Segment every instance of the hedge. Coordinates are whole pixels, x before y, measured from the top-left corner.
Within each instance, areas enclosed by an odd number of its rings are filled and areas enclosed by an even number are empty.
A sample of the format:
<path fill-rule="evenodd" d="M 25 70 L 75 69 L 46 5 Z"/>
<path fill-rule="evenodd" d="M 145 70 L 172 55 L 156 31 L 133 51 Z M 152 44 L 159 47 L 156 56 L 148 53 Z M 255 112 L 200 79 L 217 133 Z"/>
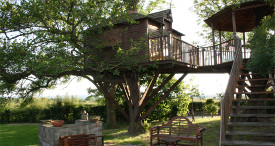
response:
<path fill-rule="evenodd" d="M 41 121 L 39 120 L 50 119 L 55 120 L 60 119 L 65 120 L 66 123 L 74 123 L 75 119 L 80 119 L 80 114 L 81 110 L 85 109 L 89 114 L 89 116 L 93 115 L 100 116 L 104 122 L 105 121 L 106 113 L 106 106 L 97 106 L 89 104 L 85 104 L 78 102 L 73 101 L 75 100 L 53 99 L 48 100 L 42 99 L 45 100 L 42 104 L 40 100 L 38 105 L 32 104 L 26 107 L 22 107 L 18 106 L 20 102 L 16 101 L 18 100 L 10 101 L 15 103 L 11 105 L 13 106 L 0 107 L 0 123 L 37 123 Z M 171 118 L 177 115 L 178 108 L 176 106 L 170 107 L 168 114 L 167 115 L 159 114 L 163 108 L 156 108 L 152 113 L 148 115 L 147 120 L 151 121 L 158 120 L 166 120 Z M 204 114 L 203 110 L 206 103 L 202 101 L 196 102 L 190 103 L 188 108 L 190 112 L 193 104 L 193 107 L 195 115 L 200 115 Z M 116 116 L 119 121 L 125 120 L 120 112 L 117 109 Z M 121 106 L 127 111 L 128 106 L 127 108 L 126 104 Z M 53 103 L 46 105 L 44 104 L 49 102 Z M 214 103 L 219 106 L 219 103 Z"/>

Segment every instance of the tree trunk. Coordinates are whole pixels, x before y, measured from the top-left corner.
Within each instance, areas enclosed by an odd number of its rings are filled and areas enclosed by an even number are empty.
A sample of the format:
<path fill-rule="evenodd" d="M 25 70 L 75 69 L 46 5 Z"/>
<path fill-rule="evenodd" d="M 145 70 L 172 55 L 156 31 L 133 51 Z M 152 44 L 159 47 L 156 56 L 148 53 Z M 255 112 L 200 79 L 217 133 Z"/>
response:
<path fill-rule="evenodd" d="M 142 121 L 141 120 L 135 121 L 135 117 L 134 114 L 130 114 L 130 120 L 129 124 L 128 133 L 130 135 L 134 135 L 134 136 L 139 134 L 144 133 L 144 129 L 142 125 Z"/>
<path fill-rule="evenodd" d="M 116 114 L 115 107 L 113 102 L 108 99 L 110 98 L 105 98 L 107 111 L 107 121 L 108 127 L 112 129 L 117 127 Z M 114 95 L 113 93 L 112 95 Z"/>
<path fill-rule="evenodd" d="M 97 85 L 97 88 L 100 89 L 100 90 L 103 94 L 105 98 L 107 114 L 106 113 L 107 118 L 106 116 L 106 121 L 108 125 L 109 128 L 115 128 L 117 127 L 116 116 L 115 106 L 113 101 L 110 99 L 115 99 L 115 92 L 117 88 L 117 84 L 101 84 Z"/>
<path fill-rule="evenodd" d="M 128 93 L 130 102 L 128 102 L 129 110 L 129 123 L 128 134 L 131 135 L 137 135 L 145 131 L 142 125 L 142 121 L 140 120 L 139 120 L 138 116 L 141 116 L 137 113 L 139 113 L 139 101 L 141 97 L 140 91 L 140 87 L 138 75 L 136 72 L 130 72 L 132 73 L 125 74 L 124 79 L 125 79 L 128 90 Z"/>

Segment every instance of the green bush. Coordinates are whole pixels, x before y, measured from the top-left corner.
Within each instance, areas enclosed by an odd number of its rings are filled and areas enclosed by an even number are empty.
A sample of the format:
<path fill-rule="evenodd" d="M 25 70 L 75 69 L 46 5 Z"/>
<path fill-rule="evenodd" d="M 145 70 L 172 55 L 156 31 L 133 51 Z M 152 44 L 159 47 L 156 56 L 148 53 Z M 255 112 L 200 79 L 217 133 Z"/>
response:
<path fill-rule="evenodd" d="M 219 110 L 219 106 L 215 104 L 214 100 L 212 99 L 207 99 L 206 102 L 206 104 L 204 108 L 207 113 L 209 113 L 213 118 L 213 115 L 217 114 Z"/>
<path fill-rule="evenodd" d="M 193 106 L 194 114 L 197 115 L 204 115 L 206 111 L 207 112 L 207 113 L 212 114 L 208 112 L 206 110 L 206 108 L 209 109 L 208 111 L 210 110 L 210 107 L 208 106 L 206 107 L 206 105 L 211 104 L 213 104 L 217 106 L 216 108 L 219 110 L 215 113 L 215 114 L 219 113 L 220 103 L 221 102 L 216 102 L 212 99 L 208 99 L 205 101 L 196 101 L 192 103 L 190 103 L 188 107 L 190 113 L 192 110 L 192 104 Z"/>
<path fill-rule="evenodd" d="M 95 115 L 105 117 L 106 111 L 104 106 L 96 107 L 92 104 L 82 100 L 72 97 L 66 97 L 64 98 L 49 99 L 47 98 L 34 98 L 30 103 L 25 106 L 22 106 L 24 102 L 22 99 L 11 99 L 7 101 L 5 105 L 0 107 L 0 123 L 35 123 L 39 122 L 44 119 L 51 119 L 55 120 L 60 119 L 65 120 L 66 123 L 74 123 L 75 119 L 80 119 L 80 114 L 81 110 L 85 109 L 90 115 Z"/>

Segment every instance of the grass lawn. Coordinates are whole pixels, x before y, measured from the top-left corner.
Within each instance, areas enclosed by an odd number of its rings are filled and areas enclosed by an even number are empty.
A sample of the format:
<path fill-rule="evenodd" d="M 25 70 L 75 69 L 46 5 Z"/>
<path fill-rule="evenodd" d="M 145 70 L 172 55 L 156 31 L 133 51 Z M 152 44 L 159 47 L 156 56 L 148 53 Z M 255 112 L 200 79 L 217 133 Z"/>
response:
<path fill-rule="evenodd" d="M 12 125 L 4 124 L 0 124 L 0 146 L 31 146 L 38 145 L 38 132 L 37 125 L 33 124 L 10 124 Z M 144 146 L 148 145 L 149 141 L 149 133 L 142 134 L 135 137 L 132 137 L 127 134 L 127 125 L 125 124 L 126 125 L 122 125 L 117 129 L 104 129 L 103 132 L 104 136 L 105 134 L 104 141 L 106 145 L 124 145 L 128 144 L 137 145 L 144 145 Z M 201 126 L 206 127 L 206 131 L 204 133 L 204 138 L 203 138 L 205 146 L 215 146 L 219 144 L 219 125 L 220 117 L 213 117 L 215 118 L 207 117 L 202 118 L 197 116 L 194 123 L 198 124 Z"/>
<path fill-rule="evenodd" d="M 0 146 L 31 146 L 38 145 L 38 128 L 37 124 L 0 124 Z"/>

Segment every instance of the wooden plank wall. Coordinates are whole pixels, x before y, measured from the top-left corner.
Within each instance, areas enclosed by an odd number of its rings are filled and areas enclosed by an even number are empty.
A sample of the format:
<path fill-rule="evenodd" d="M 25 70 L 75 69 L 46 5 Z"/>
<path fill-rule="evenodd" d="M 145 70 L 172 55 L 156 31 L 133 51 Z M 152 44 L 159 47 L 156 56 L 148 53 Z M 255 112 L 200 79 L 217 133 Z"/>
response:
<path fill-rule="evenodd" d="M 149 54 L 148 53 L 148 47 L 146 46 L 147 40 L 147 19 L 142 19 L 135 24 L 121 24 L 116 26 L 112 29 L 108 29 L 104 30 L 101 34 L 97 34 L 93 36 L 86 37 L 92 41 L 88 43 L 88 47 L 87 45 L 88 50 L 91 50 L 88 52 L 93 52 L 98 54 L 99 58 L 111 61 L 115 61 L 115 57 L 118 48 L 120 47 L 120 48 L 125 50 L 129 50 L 134 43 L 132 42 L 138 42 L 143 45 L 137 47 L 145 47 L 141 49 L 135 54 L 131 57 L 139 58 Z M 96 51 L 92 49 L 96 47 L 94 46 L 100 46 L 100 49 L 96 50 Z M 140 43 L 140 41 L 143 37 L 144 41 Z M 100 38 L 99 40 L 95 40 L 95 38 Z"/>

